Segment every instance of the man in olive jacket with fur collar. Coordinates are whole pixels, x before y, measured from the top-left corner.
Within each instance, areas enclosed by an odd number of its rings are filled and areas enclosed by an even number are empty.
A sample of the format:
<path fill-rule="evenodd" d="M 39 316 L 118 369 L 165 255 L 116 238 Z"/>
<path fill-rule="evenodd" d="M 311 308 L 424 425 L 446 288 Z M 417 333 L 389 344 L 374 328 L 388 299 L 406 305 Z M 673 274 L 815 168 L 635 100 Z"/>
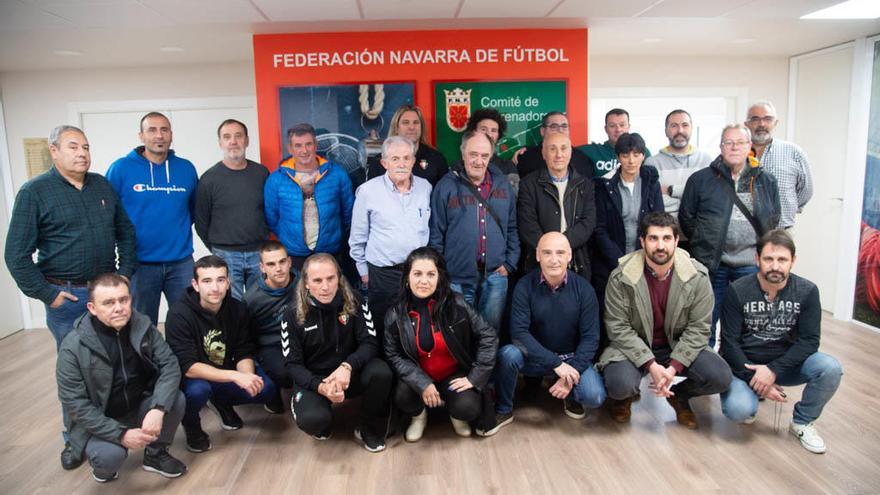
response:
<path fill-rule="evenodd" d="M 652 378 L 650 388 L 657 396 L 666 398 L 675 410 L 678 423 L 692 429 L 697 427 L 696 419 L 689 405 L 689 398 L 724 392 L 728 389 L 732 375 L 727 363 L 707 345 L 714 297 L 707 269 L 683 250 L 677 249 L 679 228 L 673 215 L 661 212 L 647 214 L 639 225 L 639 238 L 643 248 L 620 258 L 618 267 L 610 275 L 606 293 L 605 323 L 610 345 L 601 354 L 597 367 L 603 371 L 607 394 L 612 401 L 611 413 L 614 420 L 622 423 L 629 422 L 631 400 L 638 394 L 641 377 L 647 373 Z M 676 377 L 687 378 L 677 384 Z"/>

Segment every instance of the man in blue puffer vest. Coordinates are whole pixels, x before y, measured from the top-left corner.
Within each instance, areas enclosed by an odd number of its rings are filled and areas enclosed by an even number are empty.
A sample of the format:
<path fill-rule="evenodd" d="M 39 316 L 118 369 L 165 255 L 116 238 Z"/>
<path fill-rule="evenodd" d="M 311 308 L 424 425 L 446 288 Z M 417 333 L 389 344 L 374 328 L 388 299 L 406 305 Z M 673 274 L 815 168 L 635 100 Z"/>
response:
<path fill-rule="evenodd" d="M 342 239 L 347 239 L 350 228 L 354 196 L 351 182 L 345 170 L 341 166 L 316 155 L 317 143 L 315 129 L 307 123 L 299 123 L 288 129 L 288 150 L 291 156 L 281 162 L 277 170 L 270 175 L 264 187 L 264 204 L 266 221 L 270 229 L 284 245 L 297 273 L 307 257 L 315 253 L 322 252 L 336 256 L 339 252 Z"/>

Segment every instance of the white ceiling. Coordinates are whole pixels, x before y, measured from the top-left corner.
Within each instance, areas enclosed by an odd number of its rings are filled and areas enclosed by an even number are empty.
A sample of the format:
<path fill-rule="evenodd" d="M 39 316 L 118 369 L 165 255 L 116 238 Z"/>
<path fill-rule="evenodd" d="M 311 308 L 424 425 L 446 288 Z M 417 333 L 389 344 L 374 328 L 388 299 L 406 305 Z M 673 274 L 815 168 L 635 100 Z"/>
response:
<path fill-rule="evenodd" d="M 842 21 L 800 21 L 799 16 L 839 2 L 835 0 L 347 0 L 0 0 L 0 71 L 166 65 L 175 64 L 239 62 L 252 60 L 251 35 L 257 33 L 487 28 L 589 28 L 591 56 L 789 56 L 880 32 L 880 20 Z M 80 56 L 57 56 L 57 50 L 80 52 Z"/>

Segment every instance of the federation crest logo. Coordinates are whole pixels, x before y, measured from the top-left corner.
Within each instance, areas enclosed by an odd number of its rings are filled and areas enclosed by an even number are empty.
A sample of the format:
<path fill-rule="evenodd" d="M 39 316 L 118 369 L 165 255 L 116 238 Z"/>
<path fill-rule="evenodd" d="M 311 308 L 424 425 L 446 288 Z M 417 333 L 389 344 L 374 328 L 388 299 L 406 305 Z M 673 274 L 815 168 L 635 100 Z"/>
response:
<path fill-rule="evenodd" d="M 448 126 L 455 132 L 461 132 L 465 130 L 468 119 L 470 115 L 471 95 L 472 89 L 464 90 L 460 88 L 456 88 L 452 90 L 444 90 L 446 98 L 446 121 Z"/>

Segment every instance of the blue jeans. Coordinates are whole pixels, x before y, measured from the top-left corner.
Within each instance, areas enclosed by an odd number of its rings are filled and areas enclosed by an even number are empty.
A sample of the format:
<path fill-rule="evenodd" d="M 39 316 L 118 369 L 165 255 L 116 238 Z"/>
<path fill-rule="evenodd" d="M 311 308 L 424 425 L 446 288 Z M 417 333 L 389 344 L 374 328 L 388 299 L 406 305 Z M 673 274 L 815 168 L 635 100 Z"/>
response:
<path fill-rule="evenodd" d="M 506 299 L 508 286 L 508 277 L 493 271 L 485 277 L 481 275 L 476 284 L 451 284 L 452 290 L 461 294 L 468 303 L 475 307 L 480 314 L 494 330 L 500 331 Z"/>
<path fill-rule="evenodd" d="M 752 275 L 758 272 L 758 268 L 754 265 L 738 267 L 733 267 L 720 263 L 717 269 L 710 274 L 711 278 L 714 295 L 714 303 L 712 317 L 712 324 L 709 342 L 709 346 L 714 348 L 716 341 L 716 324 L 719 319 L 723 301 L 730 283 L 742 277 Z"/>
<path fill-rule="evenodd" d="M 256 373 L 263 379 L 264 385 L 260 393 L 255 397 L 251 397 L 248 392 L 231 382 L 222 383 L 218 382 L 210 382 L 206 380 L 183 378 L 182 388 L 186 399 L 186 410 L 181 422 L 184 427 L 193 427 L 201 425 L 199 413 L 211 399 L 216 403 L 232 406 L 251 403 L 264 404 L 273 398 L 277 393 L 274 383 L 265 373 L 260 366 L 256 366 Z"/>
<path fill-rule="evenodd" d="M 551 375 L 555 376 L 553 369 L 544 367 L 527 360 L 519 349 L 511 343 L 500 349 L 495 372 L 496 398 L 496 412 L 500 414 L 508 414 L 512 412 L 514 395 L 518 375 L 542 377 Z M 571 398 L 588 409 L 594 409 L 600 407 L 605 400 L 606 394 L 602 379 L 593 366 L 583 372 L 577 385 L 572 389 Z"/>
<path fill-rule="evenodd" d="M 88 292 L 87 287 L 73 287 L 69 282 L 64 285 L 50 284 L 59 290 L 67 292 L 78 298 L 77 302 L 65 299 L 59 308 L 52 308 L 47 304 L 45 305 L 47 326 L 54 337 L 56 341 L 56 351 L 66 335 L 72 330 L 74 322 L 78 317 L 87 312 Z"/>
<path fill-rule="evenodd" d="M 259 265 L 260 263 L 259 251 L 237 251 L 225 250 L 214 248 L 211 253 L 221 258 L 228 264 L 228 271 L 231 293 L 232 297 L 240 301 L 246 289 L 256 282 L 262 275 Z"/>
<path fill-rule="evenodd" d="M 131 289 L 134 308 L 139 312 L 148 316 L 154 325 L 158 325 L 158 314 L 161 296 L 163 292 L 169 307 L 179 300 L 183 295 L 187 287 L 190 287 L 193 279 L 193 261 L 191 257 L 174 262 L 162 263 L 139 264 L 131 280 Z"/>
<path fill-rule="evenodd" d="M 799 368 L 777 376 L 776 383 L 783 386 L 790 386 L 806 384 L 800 401 L 794 405 L 793 421 L 798 424 L 807 424 L 819 418 L 824 407 L 837 390 L 843 373 L 841 364 L 833 357 L 817 351 L 807 358 Z M 729 390 L 721 395 L 722 414 L 734 421 L 741 422 L 755 415 L 758 410 L 758 397 L 748 383 L 734 376 L 731 382 Z"/>

